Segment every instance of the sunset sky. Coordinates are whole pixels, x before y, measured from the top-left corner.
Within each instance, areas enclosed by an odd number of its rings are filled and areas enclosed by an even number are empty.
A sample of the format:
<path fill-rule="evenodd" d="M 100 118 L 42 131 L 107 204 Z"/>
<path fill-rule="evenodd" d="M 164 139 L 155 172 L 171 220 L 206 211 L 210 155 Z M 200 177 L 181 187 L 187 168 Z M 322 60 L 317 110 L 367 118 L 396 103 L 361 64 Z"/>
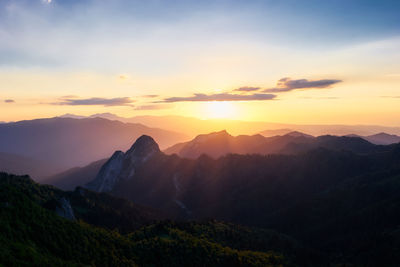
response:
<path fill-rule="evenodd" d="M 109 112 L 127 117 L 139 115 L 178 115 L 205 118 L 222 118 L 291 123 L 310 123 L 377 124 L 399 126 L 400 120 L 400 1 L 340 0 L 323 1 L 319 0 L 210 1 L 96 0 L 0 0 L 0 121 L 12 121 L 61 115 L 65 113 L 88 115 L 95 113 Z"/>

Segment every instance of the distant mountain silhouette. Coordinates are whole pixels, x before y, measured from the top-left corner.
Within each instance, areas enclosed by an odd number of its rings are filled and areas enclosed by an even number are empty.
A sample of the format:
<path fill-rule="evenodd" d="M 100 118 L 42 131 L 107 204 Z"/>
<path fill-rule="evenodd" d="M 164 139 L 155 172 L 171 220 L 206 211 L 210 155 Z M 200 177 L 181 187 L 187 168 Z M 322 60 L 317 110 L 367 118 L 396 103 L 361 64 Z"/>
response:
<path fill-rule="evenodd" d="M 310 138 L 314 137 L 314 136 L 306 134 L 301 132 L 296 131 L 292 131 L 285 134 L 286 135 L 294 137 L 305 137 Z"/>
<path fill-rule="evenodd" d="M 348 150 L 357 153 L 367 153 L 375 151 L 385 150 L 385 147 L 373 145 L 364 139 L 357 137 L 322 136 L 316 137 L 295 131 L 286 134 L 282 136 L 264 137 L 260 135 L 249 136 L 243 135 L 235 137 L 224 131 L 200 135 L 191 141 L 177 144 L 165 150 L 165 154 L 176 154 L 182 157 L 191 158 L 196 158 L 203 154 L 216 158 L 230 153 L 237 154 L 296 154 L 301 153 L 318 148 L 326 148 L 334 150 Z"/>
<path fill-rule="evenodd" d="M 387 134 L 388 133 L 379 133 L 377 134 L 364 137 L 363 138 L 370 142 L 375 144 L 386 145 L 398 143 L 400 143 L 400 136 Z"/>
<path fill-rule="evenodd" d="M 69 169 L 60 173 L 55 174 L 47 177 L 42 180 L 41 183 L 50 184 L 55 186 L 64 190 L 74 190 L 78 186 L 82 186 L 91 181 L 95 178 L 103 164 L 108 160 L 106 159 L 102 159 L 89 164 L 89 165 L 82 167 L 77 167 Z"/>
<path fill-rule="evenodd" d="M 183 143 L 179 143 L 165 150 L 164 153 L 171 155 L 176 154 L 181 157 L 195 159 L 204 154 L 216 159 L 227 154 L 259 154 L 263 155 L 272 154 L 286 154 L 290 155 L 301 154 L 319 148 L 324 148 L 332 150 L 346 150 L 362 154 L 390 150 L 391 146 L 380 146 L 374 145 L 358 137 L 348 137 L 326 136 L 314 137 L 297 132 L 293 132 L 283 136 L 277 136 L 266 138 L 260 135 L 248 136 L 244 135 L 235 137 L 224 131 L 216 132 L 197 136 L 194 140 Z M 94 179 L 100 170 L 102 165 L 107 160 L 101 160 L 83 167 L 73 168 L 64 172 L 48 177 L 44 182 L 57 186 L 65 190 L 72 190 L 77 186 L 81 186 Z M 112 158 L 119 158 L 121 166 L 124 155 L 122 151 L 116 151 Z"/>
<path fill-rule="evenodd" d="M 391 127 L 376 125 L 342 125 L 338 124 L 312 125 L 307 125 L 280 123 L 265 122 L 259 121 L 246 121 L 223 119 L 210 119 L 204 120 L 192 117 L 176 116 L 138 116 L 127 118 L 118 116 L 111 113 L 100 113 L 92 116 L 132 123 L 140 123 L 151 127 L 155 127 L 182 133 L 192 138 L 200 133 L 217 132 L 225 129 L 230 133 L 234 135 L 252 135 L 265 132 L 265 136 L 270 136 L 283 135 L 289 132 L 296 131 L 303 132 L 315 136 L 330 134 L 340 136 L 347 135 L 352 133 L 364 136 L 370 135 L 381 132 L 400 135 L 400 127 Z M 275 133 L 267 132 L 269 131 L 276 131 Z"/>
<path fill-rule="evenodd" d="M 48 162 L 37 160 L 24 156 L 17 155 L 13 154 L 0 152 L 0 171 L 12 173 L 19 175 L 24 175 L 29 174 L 35 177 L 43 177 L 51 175 L 57 172 L 61 171 L 61 168 L 48 163 Z"/>
<path fill-rule="evenodd" d="M 348 137 L 356 137 L 361 138 L 368 141 L 369 142 L 378 145 L 388 145 L 400 143 L 400 136 L 388 134 L 386 133 L 380 133 L 376 134 L 367 136 L 362 136 L 354 134 L 350 134 L 345 136 Z"/>
<path fill-rule="evenodd" d="M 260 134 L 266 137 L 270 137 L 280 135 L 285 135 L 292 132 L 297 132 L 291 129 L 272 129 L 270 130 L 265 130 L 259 133 Z"/>
<path fill-rule="evenodd" d="M 166 147 L 186 139 L 184 135 L 178 133 L 155 128 L 148 127 L 141 124 L 123 123 L 119 121 L 113 121 L 101 118 L 78 119 L 64 118 L 59 118 L 41 119 L 11 123 L 0 124 L 0 152 L 11 153 L 31 158 L 38 161 L 44 161 L 47 165 L 52 166 L 59 170 L 66 169 L 78 166 L 83 166 L 97 160 L 108 157 L 111 151 L 119 149 L 127 149 L 134 140 L 143 134 L 148 134 L 154 136 L 160 143 L 161 147 Z M 33 176 L 34 179 L 43 178 Z"/>

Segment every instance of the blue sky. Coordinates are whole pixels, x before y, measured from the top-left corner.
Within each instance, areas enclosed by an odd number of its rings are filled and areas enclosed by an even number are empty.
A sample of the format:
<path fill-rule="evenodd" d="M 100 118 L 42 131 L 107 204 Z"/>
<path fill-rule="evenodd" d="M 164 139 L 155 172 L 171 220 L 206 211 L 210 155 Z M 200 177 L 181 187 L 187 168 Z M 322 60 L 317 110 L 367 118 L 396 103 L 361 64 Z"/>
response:
<path fill-rule="evenodd" d="M 353 43 L 370 41 L 400 35 L 400 1 L 342 0 L 330 0 L 326 1 L 310 0 L 303 1 L 293 0 L 279 1 L 275 0 L 265 1 L 130 1 L 123 0 L 107 1 L 93 0 L 89 1 L 53 0 L 49 3 L 41 0 L 2 0 L 0 4 L 0 33 L 3 41 L 0 45 L 1 64 L 20 67 L 32 66 L 55 67 L 66 62 L 81 45 L 86 46 L 99 42 L 111 45 L 126 42 L 150 42 L 152 46 L 156 41 L 165 42 L 165 46 L 175 45 L 174 41 L 179 41 L 179 47 L 194 47 L 204 42 L 204 46 L 210 46 L 213 40 L 215 43 L 238 42 L 256 42 L 300 49 L 325 49 L 332 46 L 343 46 Z M 52 55 L 49 50 L 59 54 Z M 102 65 L 107 62 L 97 62 Z"/>

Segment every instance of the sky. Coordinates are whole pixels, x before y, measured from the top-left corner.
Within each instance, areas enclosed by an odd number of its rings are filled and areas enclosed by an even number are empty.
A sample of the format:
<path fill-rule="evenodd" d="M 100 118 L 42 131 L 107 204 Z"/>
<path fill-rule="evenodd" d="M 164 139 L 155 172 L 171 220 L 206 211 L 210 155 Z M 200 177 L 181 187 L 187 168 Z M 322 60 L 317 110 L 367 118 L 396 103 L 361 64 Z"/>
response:
<path fill-rule="evenodd" d="M 315 0 L 213 1 L 145 0 L 0 0 L 0 122 L 56 116 L 68 113 L 83 115 L 108 112 L 127 117 L 142 115 L 178 115 L 202 118 L 225 118 L 243 120 L 308 124 L 374 124 L 400 126 L 400 15 L 400 0 Z"/>

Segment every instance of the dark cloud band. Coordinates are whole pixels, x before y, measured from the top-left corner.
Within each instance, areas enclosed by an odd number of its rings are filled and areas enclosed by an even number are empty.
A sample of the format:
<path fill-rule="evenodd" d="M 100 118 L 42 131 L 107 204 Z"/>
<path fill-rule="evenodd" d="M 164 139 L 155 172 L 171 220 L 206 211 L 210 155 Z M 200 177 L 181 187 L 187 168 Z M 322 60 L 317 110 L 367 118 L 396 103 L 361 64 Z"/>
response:
<path fill-rule="evenodd" d="M 292 91 L 298 89 L 305 89 L 322 88 L 326 88 L 331 86 L 340 82 L 342 82 L 341 80 L 331 79 L 313 80 L 301 79 L 293 80 L 287 77 L 280 79 L 277 84 L 277 87 L 273 88 L 269 88 L 262 91 L 265 92 L 275 92 L 273 93 L 281 92 L 285 92 Z"/>
<path fill-rule="evenodd" d="M 241 87 L 234 90 L 232 91 L 246 92 L 250 92 L 257 91 L 261 89 L 260 87 L 256 87 L 244 86 L 245 87 Z"/>
<path fill-rule="evenodd" d="M 113 106 L 132 106 L 133 100 L 128 97 L 123 97 L 119 98 L 98 98 L 78 99 L 63 98 L 60 102 L 53 103 L 55 104 L 60 105 L 73 105 L 71 106 L 80 105 L 92 105 Z"/>
<path fill-rule="evenodd" d="M 209 95 L 205 94 L 196 94 L 192 96 L 188 97 L 173 97 L 167 98 L 161 101 L 162 102 L 166 103 L 175 102 L 182 102 L 189 101 L 193 102 L 214 101 L 248 101 L 267 100 L 271 100 L 273 99 L 277 96 L 273 94 L 262 94 L 264 93 L 258 94 L 244 95 L 225 93 L 222 93 L 218 94 L 213 94 Z"/>

